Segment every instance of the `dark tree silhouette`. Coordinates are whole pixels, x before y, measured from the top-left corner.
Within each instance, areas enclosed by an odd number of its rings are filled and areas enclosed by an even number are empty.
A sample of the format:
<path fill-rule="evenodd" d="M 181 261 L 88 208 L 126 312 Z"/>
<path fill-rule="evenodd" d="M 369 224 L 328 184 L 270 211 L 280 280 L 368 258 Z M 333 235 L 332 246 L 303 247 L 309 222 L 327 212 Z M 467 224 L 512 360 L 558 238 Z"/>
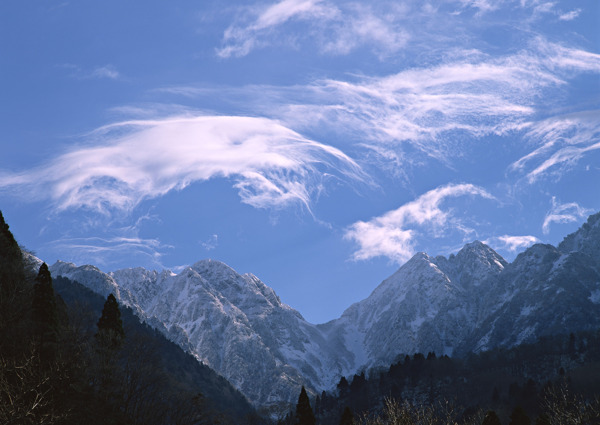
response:
<path fill-rule="evenodd" d="M 353 425 L 354 423 L 354 416 L 350 408 L 346 407 L 344 410 L 340 419 L 339 425 Z"/>
<path fill-rule="evenodd" d="M 483 420 L 482 425 L 502 425 L 498 416 L 495 411 L 491 410 L 487 411 Z"/>
<path fill-rule="evenodd" d="M 56 300 L 52 283 L 51 275 L 47 265 L 43 263 L 40 268 L 33 287 L 32 312 L 32 316 L 35 329 L 40 346 L 45 349 L 45 345 L 56 341 L 59 326 Z"/>
<path fill-rule="evenodd" d="M 121 315 L 116 299 L 113 294 L 109 294 L 103 308 L 102 314 L 97 324 L 98 330 L 96 337 L 102 343 L 107 345 L 112 348 L 115 348 L 120 346 L 125 335 L 122 322 Z"/>
<path fill-rule="evenodd" d="M 531 421 L 525 411 L 521 406 L 516 406 L 510 416 L 510 420 L 509 425 L 531 425 Z"/>
<path fill-rule="evenodd" d="M 295 413 L 296 421 L 296 425 L 316 425 L 316 420 L 314 414 L 310 405 L 309 398 L 303 385 L 299 397 L 298 402 L 296 408 L 296 415 Z"/>

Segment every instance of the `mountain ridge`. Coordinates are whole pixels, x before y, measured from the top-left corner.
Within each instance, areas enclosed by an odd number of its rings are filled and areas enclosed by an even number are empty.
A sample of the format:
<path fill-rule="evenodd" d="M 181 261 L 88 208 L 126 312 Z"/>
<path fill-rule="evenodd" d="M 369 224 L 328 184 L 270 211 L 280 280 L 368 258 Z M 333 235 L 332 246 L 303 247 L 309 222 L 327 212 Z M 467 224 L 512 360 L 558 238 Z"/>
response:
<path fill-rule="evenodd" d="M 431 257 L 425 253 L 418 253 L 375 288 L 368 297 L 348 307 L 339 318 L 317 325 L 307 322 L 299 312 L 281 301 L 274 290 L 250 273 L 240 274 L 222 262 L 214 260 L 200 260 L 179 273 L 150 271 L 141 268 L 123 269 L 107 274 L 92 266 L 80 266 L 59 262 L 51 267 L 51 272 L 77 280 L 99 293 L 115 288 L 122 302 L 130 306 L 139 316 L 224 376 L 257 405 L 276 410 L 286 403 L 294 402 L 301 385 L 314 392 L 333 387 L 340 376 L 353 374 L 358 371 L 391 364 L 400 353 L 429 352 L 460 356 L 498 346 L 512 346 L 554 332 L 600 325 L 600 240 L 600 213 L 594 215 L 577 231 L 567 236 L 558 246 L 535 244 L 521 253 L 510 264 L 484 242 L 476 241 L 465 245 L 456 255 Z"/>

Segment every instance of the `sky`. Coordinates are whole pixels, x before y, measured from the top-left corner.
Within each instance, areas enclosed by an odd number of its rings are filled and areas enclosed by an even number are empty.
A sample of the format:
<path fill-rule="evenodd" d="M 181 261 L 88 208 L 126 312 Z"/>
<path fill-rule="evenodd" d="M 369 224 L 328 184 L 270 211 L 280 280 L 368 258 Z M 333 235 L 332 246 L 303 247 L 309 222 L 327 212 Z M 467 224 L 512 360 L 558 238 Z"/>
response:
<path fill-rule="evenodd" d="M 533 243 L 558 243 L 600 208 L 600 3 L 596 1 L 495 0 L 373 1 L 295 0 L 234 1 L 115 1 L 8 0 L 0 2 L 0 208 L 19 242 L 49 264 L 58 260 L 95 265 L 106 272 L 128 267 L 178 271 L 205 257 L 223 261 L 241 273 L 254 273 L 313 324 L 334 319 L 353 303 L 362 299 L 417 252 L 448 256 L 474 240 L 484 241 L 509 261 Z"/>

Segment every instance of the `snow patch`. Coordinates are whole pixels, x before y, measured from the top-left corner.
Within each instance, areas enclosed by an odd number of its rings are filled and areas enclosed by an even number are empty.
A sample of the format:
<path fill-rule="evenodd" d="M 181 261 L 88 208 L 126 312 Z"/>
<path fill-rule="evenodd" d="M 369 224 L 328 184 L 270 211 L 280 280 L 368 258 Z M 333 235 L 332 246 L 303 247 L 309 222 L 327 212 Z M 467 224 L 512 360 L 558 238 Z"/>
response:
<path fill-rule="evenodd" d="M 595 289 L 597 290 L 592 291 L 589 297 L 588 298 L 592 303 L 596 304 L 600 304 L 600 289 Z M 600 285 L 600 282 L 599 283 Z"/>

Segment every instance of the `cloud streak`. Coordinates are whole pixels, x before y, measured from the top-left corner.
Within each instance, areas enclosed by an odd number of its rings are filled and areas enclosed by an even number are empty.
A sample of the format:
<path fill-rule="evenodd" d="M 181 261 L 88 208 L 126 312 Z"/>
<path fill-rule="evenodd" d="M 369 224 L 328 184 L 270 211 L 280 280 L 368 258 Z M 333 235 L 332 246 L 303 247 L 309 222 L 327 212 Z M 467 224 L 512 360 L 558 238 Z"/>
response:
<path fill-rule="evenodd" d="M 397 5 L 391 8 L 387 5 L 380 10 L 354 2 L 333 2 L 321 0 L 283 0 L 264 7 L 250 7 L 248 13 L 241 20 L 229 26 L 224 33 L 222 45 L 216 52 L 218 56 L 225 58 L 246 56 L 254 49 L 274 44 L 280 44 L 284 38 L 291 46 L 298 39 L 308 38 L 316 40 L 321 52 L 338 55 L 345 55 L 363 45 L 370 45 L 383 57 L 405 47 L 410 37 L 398 18 L 406 16 L 408 11 Z M 293 24 L 299 24 L 308 28 L 292 36 L 281 37 L 284 32 L 282 27 L 288 27 Z"/>
<path fill-rule="evenodd" d="M 552 223 L 564 223 L 575 222 L 579 219 L 585 218 L 591 211 L 574 202 L 562 204 L 557 201 L 556 197 L 552 197 L 552 207 L 545 217 L 542 228 L 544 234 L 548 234 L 550 231 L 550 227 Z"/>
<path fill-rule="evenodd" d="M 533 182 L 548 174 L 560 176 L 568 169 L 573 166 L 587 154 L 600 149 L 600 110 L 592 110 L 561 116 L 554 117 L 532 124 L 525 137 L 532 143 L 537 146 L 534 150 L 511 165 L 511 169 L 517 171 L 528 171 L 526 176 L 529 182 Z"/>
<path fill-rule="evenodd" d="M 517 236 L 503 235 L 486 240 L 484 243 L 493 246 L 497 249 L 503 249 L 513 253 L 528 247 L 536 243 L 540 243 L 541 242 L 537 237 L 529 235 L 523 236 Z"/>
<path fill-rule="evenodd" d="M 53 241 L 50 245 L 53 251 L 58 251 L 67 256 L 72 262 L 92 262 L 98 265 L 107 265 L 124 255 L 143 258 L 144 260 L 156 265 L 162 266 L 160 260 L 164 251 L 174 247 L 162 244 L 158 239 L 146 239 L 133 236 L 132 237 L 120 236 L 108 236 L 106 237 L 93 237 L 63 238 Z"/>
<path fill-rule="evenodd" d="M 41 167 L 20 173 L 0 173 L 0 189 L 22 194 L 35 200 L 50 199 L 55 210 L 84 209 L 106 213 L 115 210 L 129 212 L 143 200 L 159 197 L 173 190 L 180 190 L 193 183 L 219 177 L 233 179 L 243 202 L 258 208 L 281 208 L 294 204 L 300 204 L 310 209 L 311 196 L 321 182 L 326 171 L 335 173 L 345 178 L 362 181 L 366 178 L 360 167 L 340 150 L 305 138 L 275 121 L 262 118 L 222 116 L 188 116 L 154 120 L 126 121 L 101 128 L 90 136 L 94 141 L 91 146 L 78 148 L 59 156 Z"/>
<path fill-rule="evenodd" d="M 398 263 L 402 263 L 408 260 L 414 253 L 414 248 L 419 232 L 426 232 L 435 237 L 440 237 L 450 228 L 465 229 L 460 221 L 452 216 L 451 212 L 442 210 L 441 205 L 446 199 L 463 196 L 475 196 L 490 199 L 495 198 L 482 188 L 471 184 L 444 185 L 425 193 L 415 200 L 366 222 L 362 221 L 355 222 L 345 231 L 345 239 L 353 241 L 359 245 L 359 249 L 353 253 L 354 260 L 365 260 L 380 256 L 386 257 Z"/>

